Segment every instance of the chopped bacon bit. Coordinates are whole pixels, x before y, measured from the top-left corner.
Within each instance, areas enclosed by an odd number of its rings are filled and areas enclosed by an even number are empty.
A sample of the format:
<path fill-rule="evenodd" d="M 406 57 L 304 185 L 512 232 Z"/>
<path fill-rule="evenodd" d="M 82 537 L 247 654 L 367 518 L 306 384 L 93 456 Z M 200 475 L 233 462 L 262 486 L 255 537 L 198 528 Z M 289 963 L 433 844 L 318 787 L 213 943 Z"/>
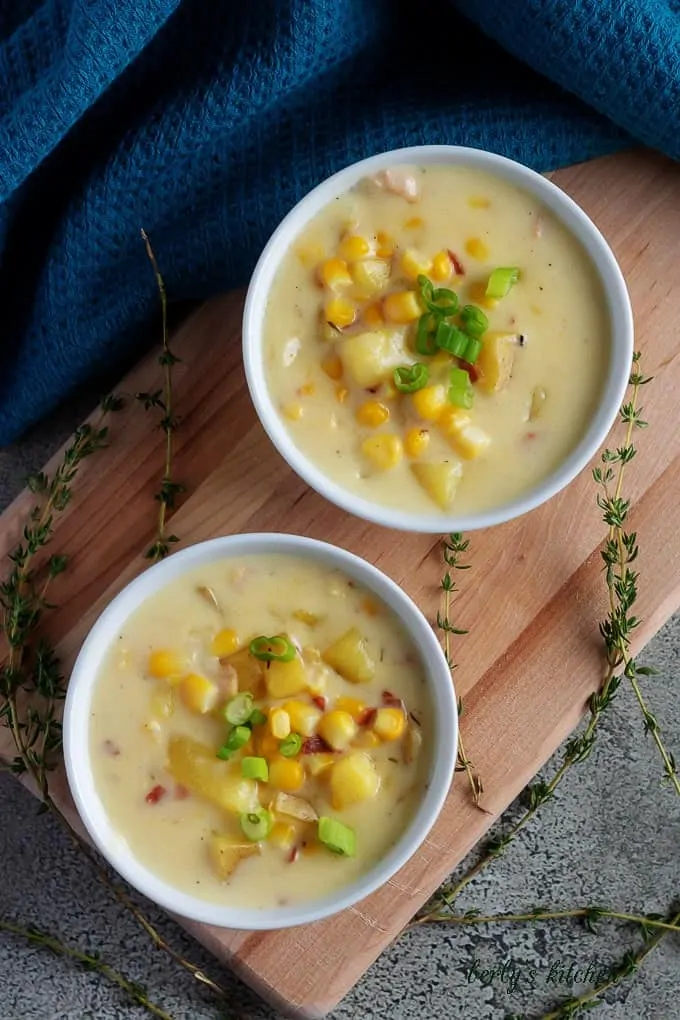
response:
<path fill-rule="evenodd" d="M 300 753 L 304 755 L 309 754 L 313 754 L 331 751 L 330 747 L 322 737 L 318 735 L 314 735 L 305 739 L 302 744 Z"/>
<path fill-rule="evenodd" d="M 165 787 L 159 784 L 151 789 L 146 795 L 145 799 L 148 804 L 156 804 L 166 795 L 167 791 Z"/>
<path fill-rule="evenodd" d="M 298 859 L 300 853 L 299 848 L 296 846 L 291 849 L 288 858 L 288 862 L 293 863 Z"/>
<path fill-rule="evenodd" d="M 174 796 L 176 800 L 182 800 L 187 799 L 190 795 L 190 791 L 184 786 L 180 784 L 177 784 L 174 791 Z"/>
<path fill-rule="evenodd" d="M 325 711 L 327 704 L 327 698 L 321 695 L 317 695 L 312 697 L 312 701 L 320 710 Z"/>
<path fill-rule="evenodd" d="M 447 249 L 450 258 L 453 265 L 454 270 L 457 276 L 461 276 L 465 275 L 465 270 L 457 255 L 450 249 Z"/>
<path fill-rule="evenodd" d="M 368 707 L 361 712 L 357 719 L 358 724 L 361 726 L 367 726 L 371 725 L 375 718 L 377 711 L 375 708 Z"/>
<path fill-rule="evenodd" d="M 527 440 L 533 440 L 537 437 L 537 433 L 533 431 L 526 433 L 524 438 Z"/>
<path fill-rule="evenodd" d="M 106 754 L 112 757 L 116 757 L 120 755 L 120 747 L 113 741 L 108 739 L 103 742 L 103 749 Z"/>
<path fill-rule="evenodd" d="M 395 707 L 399 707 L 403 708 L 403 700 L 387 690 L 383 690 L 382 695 L 382 701 L 385 706 Z"/>
<path fill-rule="evenodd" d="M 476 366 L 469 363 L 461 359 L 456 359 L 458 366 L 468 373 L 471 383 L 474 383 L 478 381 L 480 373 Z"/>

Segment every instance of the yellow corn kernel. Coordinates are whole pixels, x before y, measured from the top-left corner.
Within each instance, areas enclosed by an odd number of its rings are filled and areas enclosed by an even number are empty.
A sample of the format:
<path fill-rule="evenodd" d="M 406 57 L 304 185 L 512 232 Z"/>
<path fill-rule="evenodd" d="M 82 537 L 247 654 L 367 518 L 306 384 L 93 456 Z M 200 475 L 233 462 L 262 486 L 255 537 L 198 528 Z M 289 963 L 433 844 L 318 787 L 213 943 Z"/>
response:
<path fill-rule="evenodd" d="M 289 717 L 291 729 L 302 736 L 308 737 L 313 735 L 317 725 L 323 714 L 321 710 L 315 705 L 299 701 L 289 701 L 283 706 Z"/>
<path fill-rule="evenodd" d="M 379 258 L 391 258 L 394 253 L 394 239 L 389 233 L 382 231 L 378 231 L 377 236 L 377 246 L 376 253 Z"/>
<path fill-rule="evenodd" d="M 453 432 L 449 438 L 450 444 L 459 455 L 465 459 L 476 459 L 485 451 L 490 444 L 490 436 L 479 426 L 472 424 L 468 424 Z"/>
<path fill-rule="evenodd" d="M 311 627 L 316 626 L 324 617 L 305 609 L 297 609 L 292 614 L 295 619 L 306 624 Z"/>
<path fill-rule="evenodd" d="M 216 685 L 206 677 L 199 674 L 189 674 L 182 679 L 179 685 L 179 692 L 183 702 L 190 711 L 202 714 L 209 712 L 216 706 L 219 696 L 219 691 Z"/>
<path fill-rule="evenodd" d="M 319 262 L 324 258 L 325 252 L 323 247 L 320 243 L 314 242 L 300 245 L 294 249 L 297 257 L 305 268 L 310 268 Z"/>
<path fill-rule="evenodd" d="M 349 301 L 340 297 L 336 297 L 327 302 L 324 309 L 324 314 L 327 321 L 339 328 L 343 328 L 352 324 L 356 316 L 356 307 Z"/>
<path fill-rule="evenodd" d="M 448 280 L 452 273 L 453 267 L 450 256 L 446 250 L 442 250 L 435 255 L 432 262 L 432 278 L 438 282 L 443 282 Z"/>
<path fill-rule="evenodd" d="M 413 459 L 417 459 L 425 453 L 429 445 L 430 439 L 430 434 L 427 429 L 412 427 L 406 433 L 404 440 L 404 448 L 407 456 Z"/>
<path fill-rule="evenodd" d="M 340 696 L 335 703 L 334 708 L 350 714 L 356 722 L 366 709 L 366 703 L 360 699 L 349 696 Z"/>
<path fill-rule="evenodd" d="M 449 439 L 463 428 L 469 425 L 471 420 L 468 412 L 461 408 L 448 404 L 442 411 L 438 419 L 438 426 L 446 438 Z"/>
<path fill-rule="evenodd" d="M 343 750 L 347 748 L 357 733 L 357 724 L 349 712 L 339 709 L 334 709 L 323 716 L 317 728 L 319 734 L 333 750 Z"/>
<path fill-rule="evenodd" d="M 383 308 L 386 318 L 395 323 L 406 324 L 416 320 L 422 315 L 423 310 L 417 295 L 414 291 L 401 291 L 388 294 L 383 301 Z"/>
<path fill-rule="evenodd" d="M 414 216 L 405 221 L 404 226 L 405 229 L 419 229 L 424 226 L 424 222 L 422 218 L 418 216 Z"/>
<path fill-rule="evenodd" d="M 341 404 L 345 402 L 349 394 L 349 390 L 343 386 L 337 386 L 335 392 L 336 396 L 336 400 Z"/>
<path fill-rule="evenodd" d="M 365 614 L 372 617 L 378 616 L 381 610 L 379 605 L 374 599 L 367 597 L 362 600 L 360 607 Z"/>
<path fill-rule="evenodd" d="M 417 414 L 422 418 L 429 421 L 434 421 L 438 419 L 442 412 L 446 407 L 448 402 L 446 388 L 443 384 L 435 384 L 421 388 L 412 395 L 412 401 L 413 407 Z"/>
<path fill-rule="evenodd" d="M 223 628 L 213 638 L 210 645 L 210 651 L 211 655 L 221 658 L 229 656 L 238 650 L 240 646 L 240 641 L 236 631 L 230 628 Z"/>
<path fill-rule="evenodd" d="M 329 354 L 322 360 L 321 365 L 322 369 L 327 376 L 332 380 L 337 381 L 341 379 L 343 374 L 343 369 L 341 359 L 335 354 Z"/>
<path fill-rule="evenodd" d="M 489 246 L 480 238 L 474 237 L 468 239 L 465 244 L 465 249 L 470 256 L 480 261 L 484 261 L 488 260 L 490 253 Z"/>
<path fill-rule="evenodd" d="M 373 726 L 374 731 L 383 741 L 391 741 L 399 739 L 404 733 L 406 726 L 406 717 L 403 709 L 395 706 L 380 707 L 377 711 Z"/>
<path fill-rule="evenodd" d="M 487 197 L 479 195 L 473 195 L 468 198 L 468 205 L 473 208 L 485 209 L 490 207 L 490 201 Z"/>
<path fill-rule="evenodd" d="M 279 748 L 278 741 L 265 726 L 255 728 L 258 732 L 254 732 L 254 739 L 255 751 L 260 757 L 271 758 L 277 755 Z"/>
<path fill-rule="evenodd" d="M 273 826 L 269 838 L 269 843 L 285 851 L 291 850 L 295 843 L 297 834 L 295 826 L 289 823 L 278 821 Z"/>
<path fill-rule="evenodd" d="M 381 745 L 381 740 L 371 729 L 362 729 L 353 742 L 353 745 L 360 748 L 369 750 Z"/>
<path fill-rule="evenodd" d="M 428 275 L 432 269 L 432 260 L 421 252 L 415 249 L 407 249 L 402 256 L 400 265 L 402 273 L 410 279 L 415 280 L 420 275 Z"/>
<path fill-rule="evenodd" d="M 384 322 L 384 317 L 379 303 L 375 302 L 366 306 L 362 312 L 362 318 L 365 323 L 372 327 L 380 327 Z"/>
<path fill-rule="evenodd" d="M 368 256 L 371 252 L 371 245 L 367 239 L 359 235 L 349 235 L 343 238 L 339 246 L 339 253 L 342 258 L 348 261 L 355 261 Z"/>
<path fill-rule="evenodd" d="M 295 792 L 303 786 L 305 779 L 304 768 L 298 760 L 279 757 L 269 763 L 269 785 L 284 792 Z"/>
<path fill-rule="evenodd" d="M 281 740 L 287 737 L 291 731 L 291 723 L 289 713 L 281 708 L 273 708 L 269 715 L 268 721 L 271 732 L 274 737 Z"/>
<path fill-rule="evenodd" d="M 370 400 L 361 405 L 357 410 L 355 414 L 356 420 L 365 427 L 376 428 L 388 421 L 390 414 L 389 408 L 384 404 L 375 400 Z"/>
<path fill-rule="evenodd" d="M 289 419 L 295 421 L 300 420 L 304 415 L 304 410 L 303 406 L 299 401 L 295 401 L 284 406 L 282 410 L 283 415 Z"/>
<path fill-rule="evenodd" d="M 320 263 L 317 271 L 320 282 L 329 289 L 351 285 L 352 278 L 346 263 L 344 260 L 337 258 L 331 258 Z"/>
<path fill-rule="evenodd" d="M 186 660 L 177 652 L 165 649 L 158 649 L 151 652 L 148 663 L 147 669 L 149 673 L 156 678 L 169 679 L 179 679 L 182 673 L 186 671 Z"/>
<path fill-rule="evenodd" d="M 403 445 L 399 436 L 392 434 L 379 434 L 381 435 L 367 437 L 361 444 L 362 453 L 380 470 L 387 470 L 396 466 L 403 457 Z"/>
<path fill-rule="evenodd" d="M 314 777 L 324 776 L 336 760 L 336 755 L 326 752 L 320 752 L 306 756 L 306 762 L 310 775 Z"/>
<path fill-rule="evenodd" d="M 174 712 L 175 693 L 174 689 L 166 684 L 162 684 L 157 686 L 152 695 L 150 701 L 150 708 L 153 715 L 158 718 L 169 718 Z"/>
<path fill-rule="evenodd" d="M 312 396 L 315 392 L 315 386 L 313 382 L 308 382 L 299 387 L 298 391 L 298 395 L 303 396 Z"/>

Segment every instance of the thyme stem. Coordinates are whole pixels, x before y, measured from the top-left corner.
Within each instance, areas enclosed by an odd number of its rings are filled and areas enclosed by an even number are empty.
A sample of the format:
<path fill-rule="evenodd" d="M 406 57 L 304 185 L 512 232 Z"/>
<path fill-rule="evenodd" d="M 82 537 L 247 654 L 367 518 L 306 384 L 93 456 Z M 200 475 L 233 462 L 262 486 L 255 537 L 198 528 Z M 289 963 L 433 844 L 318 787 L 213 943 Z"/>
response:
<path fill-rule="evenodd" d="M 160 1020 L 173 1020 L 172 1016 L 150 1000 L 144 988 L 101 959 L 96 953 L 84 952 L 33 926 L 25 927 L 0 918 L 0 930 L 4 931 L 25 939 L 31 944 L 49 949 L 56 954 L 68 958 L 81 964 L 87 969 L 95 971 L 119 987 L 131 998 L 134 1003 L 146 1009 L 148 1013 Z"/>
<path fill-rule="evenodd" d="M 445 912 L 432 916 L 415 918 L 404 930 L 422 926 L 429 922 L 443 923 L 462 926 L 467 925 L 483 925 L 499 923 L 529 923 L 552 920 L 563 920 L 585 918 L 591 925 L 596 919 L 607 918 L 639 925 L 645 929 L 660 929 L 673 932 L 680 932 L 680 924 L 676 921 L 666 921 L 655 916 L 634 914 L 596 906 L 585 906 L 562 910 L 554 910 L 538 908 L 532 911 L 491 915 L 482 915 L 472 911 L 461 914 L 452 914 Z"/>

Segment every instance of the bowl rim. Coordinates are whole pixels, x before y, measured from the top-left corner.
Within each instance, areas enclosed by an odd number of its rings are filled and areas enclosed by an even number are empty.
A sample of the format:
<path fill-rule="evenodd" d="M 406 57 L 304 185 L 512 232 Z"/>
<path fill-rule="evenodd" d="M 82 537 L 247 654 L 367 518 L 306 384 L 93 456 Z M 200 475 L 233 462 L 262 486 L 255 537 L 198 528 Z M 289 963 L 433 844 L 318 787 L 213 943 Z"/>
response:
<path fill-rule="evenodd" d="M 613 424 L 626 391 L 631 370 L 634 340 L 633 314 L 625 280 L 613 252 L 595 224 L 573 199 L 541 174 L 508 157 L 482 149 L 449 145 L 420 145 L 386 151 L 353 163 L 327 178 L 305 195 L 284 217 L 267 242 L 252 273 L 245 300 L 242 327 L 243 360 L 247 384 L 259 421 L 278 453 L 307 484 L 334 505 L 361 518 L 386 527 L 421 533 L 433 533 L 475 530 L 512 520 L 542 505 L 573 481 L 600 447 Z M 262 368 L 263 326 L 270 286 L 285 252 L 314 215 L 365 175 L 394 165 L 413 164 L 428 165 L 449 163 L 493 172 L 535 196 L 556 216 L 585 249 L 601 281 L 611 325 L 609 365 L 597 408 L 577 445 L 553 472 L 525 493 L 498 506 L 475 513 L 420 514 L 378 504 L 348 490 L 327 476 L 295 444 L 270 396 Z"/>
<path fill-rule="evenodd" d="M 388 882 L 422 845 L 440 813 L 453 782 L 458 733 L 458 717 L 455 690 L 446 659 L 434 631 L 417 605 L 391 578 L 369 562 L 340 547 L 316 539 L 280 533 L 243 533 L 214 538 L 188 546 L 145 570 L 110 601 L 91 628 L 77 656 L 68 685 L 63 722 L 63 746 L 68 783 L 78 814 L 97 849 L 123 878 L 151 900 L 180 917 L 225 928 L 263 930 L 284 928 L 321 920 L 355 904 Z M 352 882 L 316 900 L 270 909 L 252 910 L 215 904 L 175 888 L 137 859 L 111 823 L 94 784 L 89 736 L 91 702 L 101 664 L 119 629 L 148 598 L 169 582 L 206 562 L 267 553 L 300 556 L 347 573 L 388 605 L 419 652 L 431 701 L 433 730 L 430 768 L 425 793 L 405 831 L 381 861 Z"/>

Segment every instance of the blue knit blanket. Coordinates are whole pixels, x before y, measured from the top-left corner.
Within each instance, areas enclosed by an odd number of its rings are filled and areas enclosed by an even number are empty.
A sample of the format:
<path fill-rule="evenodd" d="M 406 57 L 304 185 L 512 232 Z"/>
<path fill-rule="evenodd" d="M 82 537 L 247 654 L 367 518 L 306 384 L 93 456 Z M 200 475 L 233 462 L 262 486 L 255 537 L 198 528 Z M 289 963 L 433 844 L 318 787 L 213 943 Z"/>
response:
<path fill-rule="evenodd" d="M 641 142 L 680 157 L 680 0 L 239 0 L 0 0 L 0 445 L 8 442 L 82 383 L 122 370 L 142 352 L 157 311 L 157 294 L 139 235 L 141 225 L 150 233 L 172 301 L 202 299 L 245 283 L 263 244 L 281 216 L 314 184 L 351 161 L 390 147 L 433 141 L 491 148 L 540 169 L 554 168 Z"/>

